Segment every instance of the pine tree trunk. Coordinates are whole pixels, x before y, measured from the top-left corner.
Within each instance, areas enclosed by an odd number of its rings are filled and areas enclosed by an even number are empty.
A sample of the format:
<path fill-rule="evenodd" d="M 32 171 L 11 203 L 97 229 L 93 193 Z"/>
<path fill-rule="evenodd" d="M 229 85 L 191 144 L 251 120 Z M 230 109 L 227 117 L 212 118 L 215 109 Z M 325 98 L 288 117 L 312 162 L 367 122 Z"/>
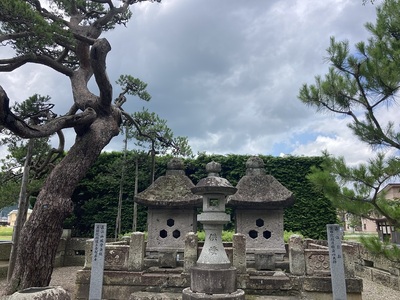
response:
<path fill-rule="evenodd" d="M 108 144 L 112 137 L 119 133 L 118 120 L 113 116 L 104 116 L 95 121 L 86 132 L 77 136 L 75 143 L 66 156 L 53 170 L 47 179 L 39 194 L 31 215 L 21 231 L 20 242 L 17 253 L 17 257 L 13 273 L 7 287 L 7 294 L 26 288 L 34 286 L 40 287 L 49 285 L 53 268 L 53 264 L 62 232 L 64 219 L 73 211 L 73 204 L 70 198 L 76 186 L 85 175 L 89 168 L 94 163 L 104 147 Z"/>

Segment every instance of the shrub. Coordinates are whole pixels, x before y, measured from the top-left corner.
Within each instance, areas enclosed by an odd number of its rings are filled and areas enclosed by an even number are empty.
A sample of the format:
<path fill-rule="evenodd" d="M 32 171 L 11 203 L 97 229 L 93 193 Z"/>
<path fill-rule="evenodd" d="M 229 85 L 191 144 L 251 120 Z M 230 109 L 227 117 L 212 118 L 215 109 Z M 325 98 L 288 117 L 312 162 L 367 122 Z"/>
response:
<path fill-rule="evenodd" d="M 303 238 L 303 236 L 300 232 L 284 231 L 284 242 L 287 243 L 288 243 L 290 237 L 295 234 L 298 235 L 302 236 Z"/>

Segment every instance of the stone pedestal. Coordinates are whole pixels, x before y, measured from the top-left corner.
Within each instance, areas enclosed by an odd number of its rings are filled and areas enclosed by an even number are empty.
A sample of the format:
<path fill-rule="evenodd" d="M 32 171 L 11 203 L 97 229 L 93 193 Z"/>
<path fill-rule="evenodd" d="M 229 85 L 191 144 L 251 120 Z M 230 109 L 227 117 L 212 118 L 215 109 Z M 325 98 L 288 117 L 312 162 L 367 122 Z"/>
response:
<path fill-rule="evenodd" d="M 211 269 L 204 267 L 194 267 L 191 271 L 191 291 L 196 293 L 215 294 L 231 294 L 237 290 L 236 279 L 236 268 L 231 267 L 225 268 L 215 269 Z"/>
<path fill-rule="evenodd" d="M 222 234 L 223 225 L 210 225 L 208 224 L 203 226 L 206 236 L 202 251 L 197 261 L 197 266 L 202 266 L 206 268 L 213 268 L 211 267 L 220 268 L 224 268 L 232 266 L 226 253 L 223 245 L 222 240 L 221 234 Z"/>
<path fill-rule="evenodd" d="M 255 266 L 257 270 L 275 270 L 275 256 L 273 252 L 266 252 L 262 250 L 256 250 L 254 256 L 255 254 Z"/>

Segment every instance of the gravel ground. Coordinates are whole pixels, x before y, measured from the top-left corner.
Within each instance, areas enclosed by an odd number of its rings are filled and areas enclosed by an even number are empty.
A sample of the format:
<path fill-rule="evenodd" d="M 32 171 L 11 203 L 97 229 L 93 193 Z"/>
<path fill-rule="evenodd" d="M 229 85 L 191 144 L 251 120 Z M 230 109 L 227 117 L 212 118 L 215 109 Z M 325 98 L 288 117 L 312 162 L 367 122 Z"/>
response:
<path fill-rule="evenodd" d="M 363 279 L 364 286 L 364 290 L 362 294 L 362 300 L 400 300 L 400 291 L 395 290 L 373 282 L 369 280 Z M 50 285 L 58 286 L 62 286 L 65 290 L 71 293 L 71 299 L 74 299 L 75 293 L 75 276 L 77 271 L 81 269 L 81 267 L 63 267 L 54 269 L 52 279 Z M 6 284 L 6 279 L 0 279 L 0 296 L 2 295 L 2 291 L 4 291 Z"/>

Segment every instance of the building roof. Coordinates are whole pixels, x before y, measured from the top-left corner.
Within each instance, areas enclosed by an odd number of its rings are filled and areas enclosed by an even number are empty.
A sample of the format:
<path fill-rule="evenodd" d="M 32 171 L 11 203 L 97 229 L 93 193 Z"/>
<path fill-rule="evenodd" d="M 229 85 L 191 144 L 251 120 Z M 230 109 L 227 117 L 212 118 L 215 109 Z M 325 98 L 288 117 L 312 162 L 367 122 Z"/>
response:
<path fill-rule="evenodd" d="M 387 184 L 384 188 L 379 191 L 380 194 L 382 191 L 386 191 L 386 192 L 393 188 L 400 188 L 400 183 L 391 183 Z"/>

